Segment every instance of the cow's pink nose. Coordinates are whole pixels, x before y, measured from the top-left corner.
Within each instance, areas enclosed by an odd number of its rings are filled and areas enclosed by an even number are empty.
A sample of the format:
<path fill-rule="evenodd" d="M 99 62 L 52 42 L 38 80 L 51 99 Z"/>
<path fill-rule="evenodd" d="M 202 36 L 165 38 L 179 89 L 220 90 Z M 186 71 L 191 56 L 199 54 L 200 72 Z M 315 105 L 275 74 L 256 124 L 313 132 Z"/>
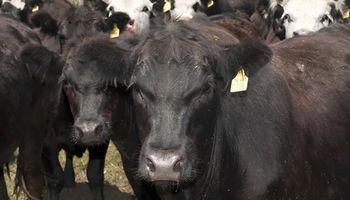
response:
<path fill-rule="evenodd" d="M 128 24 L 131 26 L 133 26 L 135 24 L 135 20 L 134 19 L 130 19 L 132 20 L 129 20 Z"/>

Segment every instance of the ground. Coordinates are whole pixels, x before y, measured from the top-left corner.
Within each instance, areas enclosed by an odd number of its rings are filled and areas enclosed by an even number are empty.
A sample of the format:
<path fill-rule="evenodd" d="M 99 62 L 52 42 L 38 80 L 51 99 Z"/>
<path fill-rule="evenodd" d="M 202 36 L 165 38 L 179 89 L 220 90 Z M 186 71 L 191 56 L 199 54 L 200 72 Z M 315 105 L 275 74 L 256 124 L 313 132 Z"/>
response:
<path fill-rule="evenodd" d="M 120 156 L 113 144 L 110 144 L 107 154 L 106 159 L 106 166 L 104 171 L 105 179 L 105 194 L 106 200 L 118 199 L 119 200 L 128 200 L 132 199 L 132 190 L 128 182 L 124 173 L 121 161 Z M 88 188 L 86 174 L 86 170 L 88 158 L 88 152 L 86 152 L 82 158 L 74 158 L 74 168 L 76 176 L 76 180 L 77 184 L 74 188 L 67 188 L 62 191 L 61 196 L 61 200 L 92 200 L 89 189 Z M 15 157 L 11 162 L 9 167 L 10 171 L 10 177 L 6 176 L 6 179 L 8 191 L 11 200 L 15 200 L 16 196 L 13 193 L 14 179 L 16 172 L 16 164 Z M 61 150 L 60 156 L 60 160 L 62 165 L 64 164 L 65 160 L 64 152 Z M 19 196 L 18 200 L 22 200 L 26 199 L 23 193 Z"/>

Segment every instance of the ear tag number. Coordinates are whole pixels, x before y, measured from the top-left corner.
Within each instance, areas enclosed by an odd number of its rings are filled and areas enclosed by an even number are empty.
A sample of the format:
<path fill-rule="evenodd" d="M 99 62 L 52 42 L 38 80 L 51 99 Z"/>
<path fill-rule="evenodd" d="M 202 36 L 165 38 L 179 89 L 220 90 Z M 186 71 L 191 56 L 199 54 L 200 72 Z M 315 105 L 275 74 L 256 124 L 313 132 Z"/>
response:
<path fill-rule="evenodd" d="M 247 77 L 243 68 L 241 68 L 238 72 L 235 78 L 233 79 L 232 79 L 230 91 L 231 93 L 235 93 L 239 92 L 246 91 L 248 86 L 248 82 L 249 78 Z"/>
<path fill-rule="evenodd" d="M 163 12 L 165 13 L 171 10 L 171 5 L 170 0 L 166 0 L 164 1 Z"/>
<path fill-rule="evenodd" d="M 32 11 L 33 13 L 39 11 L 39 9 L 40 9 L 38 5 L 35 5 L 32 9 Z"/>
<path fill-rule="evenodd" d="M 214 1 L 213 0 L 209 0 L 208 3 L 207 7 L 209 8 L 213 6 L 214 5 Z"/>
<path fill-rule="evenodd" d="M 119 37 L 120 33 L 120 31 L 117 25 L 115 25 L 114 24 L 113 29 L 110 34 L 110 38 L 115 38 Z"/>

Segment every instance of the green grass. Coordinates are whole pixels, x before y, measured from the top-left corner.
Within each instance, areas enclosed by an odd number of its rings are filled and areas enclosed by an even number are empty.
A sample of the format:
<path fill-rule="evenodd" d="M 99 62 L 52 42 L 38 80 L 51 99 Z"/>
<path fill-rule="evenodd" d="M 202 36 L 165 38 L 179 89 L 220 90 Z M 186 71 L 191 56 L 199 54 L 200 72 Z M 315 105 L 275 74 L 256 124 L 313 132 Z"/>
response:
<path fill-rule="evenodd" d="M 131 199 L 132 190 L 130 186 L 124 173 L 123 167 L 121 162 L 120 155 L 113 144 L 110 144 L 108 150 L 106 158 L 106 162 L 104 171 L 105 181 L 105 194 L 106 200 L 113 199 L 123 200 L 127 200 Z M 77 183 L 76 187 L 72 188 L 67 188 L 62 191 L 61 195 L 61 199 L 66 200 L 87 200 L 92 199 L 91 194 L 89 190 L 87 185 L 86 170 L 88 159 L 88 152 L 86 151 L 82 158 L 74 158 L 74 168 L 76 177 L 75 178 Z M 6 181 L 9 195 L 11 200 L 17 198 L 13 194 L 14 184 L 14 180 L 16 172 L 16 162 L 15 157 L 10 163 L 9 169 L 10 171 L 10 178 L 6 174 L 5 177 Z M 62 165 L 63 166 L 65 162 L 65 157 L 63 152 L 61 150 L 59 158 Z M 22 200 L 26 199 L 25 195 L 21 193 L 18 198 L 18 200 Z"/>

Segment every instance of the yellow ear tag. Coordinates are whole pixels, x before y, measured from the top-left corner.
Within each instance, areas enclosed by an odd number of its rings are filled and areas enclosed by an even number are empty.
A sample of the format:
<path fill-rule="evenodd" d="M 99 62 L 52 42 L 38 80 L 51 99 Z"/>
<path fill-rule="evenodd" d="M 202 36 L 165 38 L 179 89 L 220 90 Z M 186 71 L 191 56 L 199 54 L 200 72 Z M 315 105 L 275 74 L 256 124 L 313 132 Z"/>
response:
<path fill-rule="evenodd" d="M 32 8 L 32 11 L 33 13 L 39 11 L 39 7 L 40 6 L 36 5 Z"/>
<path fill-rule="evenodd" d="M 230 91 L 231 93 L 235 93 L 239 92 L 246 91 L 248 86 L 248 80 L 249 78 L 247 77 L 243 68 L 241 68 L 238 72 L 235 78 L 233 79 L 232 79 Z"/>
<path fill-rule="evenodd" d="M 110 34 L 110 38 L 115 38 L 119 37 L 120 33 L 120 31 L 118 27 L 116 26 L 118 25 L 114 25 L 113 29 Z"/>
<path fill-rule="evenodd" d="M 209 8 L 213 6 L 214 5 L 214 1 L 213 0 L 209 0 L 208 3 L 207 7 Z"/>
<path fill-rule="evenodd" d="M 343 14 L 343 19 L 348 19 L 350 16 L 350 8 L 346 8 Z"/>
<path fill-rule="evenodd" d="M 169 0 L 165 0 L 164 2 L 163 11 L 165 13 L 171 10 L 171 4 Z"/>

